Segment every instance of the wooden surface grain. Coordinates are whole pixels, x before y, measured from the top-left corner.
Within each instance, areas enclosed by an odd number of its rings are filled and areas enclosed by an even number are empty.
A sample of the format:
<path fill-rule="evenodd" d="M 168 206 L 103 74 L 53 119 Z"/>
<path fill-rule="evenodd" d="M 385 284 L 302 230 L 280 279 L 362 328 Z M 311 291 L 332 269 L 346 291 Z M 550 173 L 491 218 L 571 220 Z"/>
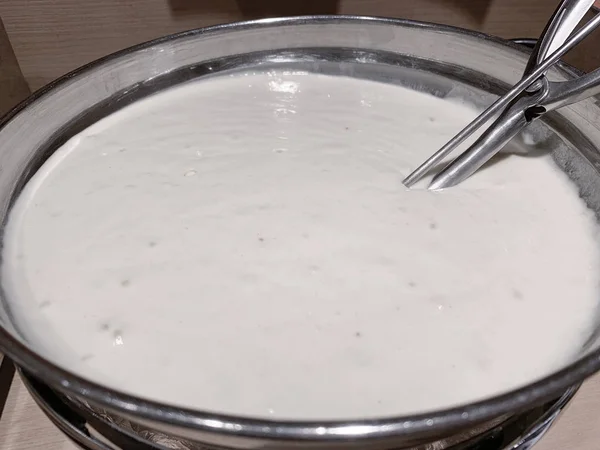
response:
<path fill-rule="evenodd" d="M 54 427 L 37 406 L 27 392 L 20 380 L 16 378 L 10 393 L 5 411 L 0 423 L 0 450 L 76 450 L 75 446 Z M 598 450 L 600 446 L 600 377 L 596 377 L 587 382 L 582 388 L 573 402 L 557 423 L 535 448 L 535 450 Z"/>
<path fill-rule="evenodd" d="M 0 424 L 0 450 L 76 450 L 75 446 L 48 420 L 29 395 L 19 378 L 15 378 Z"/>
<path fill-rule="evenodd" d="M 0 116 L 6 112 L 29 94 L 29 89 L 23 77 L 12 48 L 7 36 L 0 15 Z"/>

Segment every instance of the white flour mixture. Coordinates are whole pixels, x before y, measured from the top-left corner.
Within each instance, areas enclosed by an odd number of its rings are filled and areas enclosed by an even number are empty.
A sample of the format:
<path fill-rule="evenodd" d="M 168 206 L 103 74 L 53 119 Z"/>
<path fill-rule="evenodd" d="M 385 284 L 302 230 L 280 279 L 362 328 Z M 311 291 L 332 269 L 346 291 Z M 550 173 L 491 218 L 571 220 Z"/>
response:
<path fill-rule="evenodd" d="M 217 78 L 185 85 L 134 104 L 82 132 L 56 152 L 30 182 L 12 212 L 5 240 L 3 276 L 15 313 L 28 337 L 45 353 L 73 371 L 120 390 L 171 403 L 227 413 L 276 418 L 315 419 L 395 415 L 452 406 L 506 391 L 542 377 L 571 361 L 590 334 L 598 300 L 599 259 L 595 220 L 564 175 L 546 158 L 512 156 L 482 171 L 459 187 L 441 192 L 404 189 L 401 179 L 477 114 L 471 108 L 398 87 L 365 81 L 297 73 L 279 72 Z"/>

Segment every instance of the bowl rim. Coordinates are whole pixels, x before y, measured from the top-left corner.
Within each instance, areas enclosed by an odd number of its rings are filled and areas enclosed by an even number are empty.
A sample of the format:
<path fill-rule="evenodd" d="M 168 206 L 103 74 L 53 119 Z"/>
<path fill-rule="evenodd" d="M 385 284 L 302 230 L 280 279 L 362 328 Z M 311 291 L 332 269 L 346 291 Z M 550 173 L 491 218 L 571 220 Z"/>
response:
<path fill-rule="evenodd" d="M 65 370 L 30 349 L 0 325 L 0 349 L 28 373 L 68 395 L 84 398 L 92 404 L 111 412 L 142 422 L 160 423 L 179 431 L 192 430 L 210 434 L 287 441 L 291 440 L 313 442 L 374 439 L 438 434 L 449 430 L 462 428 L 501 416 L 523 410 L 559 396 L 565 391 L 600 370 L 600 349 L 595 350 L 566 367 L 535 382 L 494 397 L 454 407 L 414 414 L 372 419 L 306 421 L 296 420 L 274 420 L 246 417 L 174 406 L 118 391 Z M 357 23 L 368 23 L 401 27 L 419 28 L 480 39 L 526 53 L 523 47 L 506 40 L 463 28 L 403 19 L 350 15 L 314 15 L 263 19 L 223 24 L 180 32 L 132 46 L 103 57 L 76 69 L 42 87 L 12 109 L 0 121 L 0 131 L 17 115 L 50 92 L 64 85 L 71 79 L 90 72 L 106 62 L 165 42 L 203 35 L 212 36 L 229 32 L 282 26 Z M 561 62 L 558 67 L 569 76 L 577 76 L 581 72 Z"/>

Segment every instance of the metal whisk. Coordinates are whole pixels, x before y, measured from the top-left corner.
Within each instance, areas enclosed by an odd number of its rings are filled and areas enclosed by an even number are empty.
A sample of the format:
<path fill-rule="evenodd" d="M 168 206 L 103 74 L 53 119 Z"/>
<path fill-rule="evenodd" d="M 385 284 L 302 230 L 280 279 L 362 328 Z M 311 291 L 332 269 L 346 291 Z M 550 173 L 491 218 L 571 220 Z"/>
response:
<path fill-rule="evenodd" d="M 467 149 L 436 174 L 430 184 L 428 189 L 441 189 L 455 186 L 469 177 L 501 150 L 509 141 L 531 122 L 549 111 L 578 102 L 594 95 L 600 94 L 600 68 L 577 79 L 565 82 L 549 82 L 545 76 L 548 69 L 558 61 L 560 57 L 577 45 L 600 25 L 600 12 L 575 33 L 572 32 L 594 4 L 594 0 L 563 0 L 546 26 L 528 62 L 522 80 L 501 97 L 466 127 L 402 181 L 408 188 L 417 182 L 485 123 L 496 114 L 501 113 L 490 127 Z"/>

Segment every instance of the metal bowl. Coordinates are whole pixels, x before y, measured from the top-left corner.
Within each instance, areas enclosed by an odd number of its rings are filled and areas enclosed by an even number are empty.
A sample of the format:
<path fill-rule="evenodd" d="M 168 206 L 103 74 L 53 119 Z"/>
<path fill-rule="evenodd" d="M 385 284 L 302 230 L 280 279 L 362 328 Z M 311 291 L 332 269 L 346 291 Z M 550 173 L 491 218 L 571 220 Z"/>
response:
<path fill-rule="evenodd" d="M 200 77 L 242 70 L 265 70 L 273 67 L 290 68 L 376 80 L 403 85 L 444 98 L 460 98 L 479 107 L 486 105 L 521 77 L 527 58 L 526 50 L 511 43 L 474 32 L 443 26 L 399 20 L 359 17 L 333 16 L 278 19 L 219 26 L 187 32 L 153 41 L 106 57 L 67 75 L 38 92 L 10 113 L 0 125 L 0 210 L 4 224 L 8 210 L 25 183 L 55 149 L 72 136 L 101 118 L 141 98 L 162 89 Z M 0 346 L 15 362 L 29 373 L 70 398 L 165 434 L 222 448 L 270 449 L 333 448 L 389 449 L 415 447 L 531 409 L 561 395 L 568 389 L 600 369 L 599 326 L 590 336 L 576 361 L 558 372 L 517 390 L 475 403 L 411 416 L 337 422 L 273 421 L 225 415 L 177 407 L 139 398 L 84 379 L 59 367 L 34 348 L 20 326 L 24 320 L 2 292 L 0 314 Z M 595 124 L 600 122 L 600 109 L 595 99 L 591 99 L 549 115 L 533 129 L 535 138 L 553 150 L 554 159 L 580 189 L 581 196 L 598 215 L 600 211 L 600 131 Z M 566 80 L 578 75 L 566 66 L 560 66 L 550 72 L 551 80 Z M 524 333 L 528 330 L 507 330 L 507 333 Z"/>
<path fill-rule="evenodd" d="M 166 448 L 173 450 L 211 450 L 202 444 L 167 435 L 82 404 L 63 395 L 20 370 L 21 378 L 32 397 L 45 414 L 63 433 L 84 450 L 158 450 Z M 577 392 L 578 388 L 571 388 L 559 398 L 519 414 L 474 427 L 451 436 L 414 447 L 411 450 L 529 450 L 538 442 L 553 425 Z"/>

